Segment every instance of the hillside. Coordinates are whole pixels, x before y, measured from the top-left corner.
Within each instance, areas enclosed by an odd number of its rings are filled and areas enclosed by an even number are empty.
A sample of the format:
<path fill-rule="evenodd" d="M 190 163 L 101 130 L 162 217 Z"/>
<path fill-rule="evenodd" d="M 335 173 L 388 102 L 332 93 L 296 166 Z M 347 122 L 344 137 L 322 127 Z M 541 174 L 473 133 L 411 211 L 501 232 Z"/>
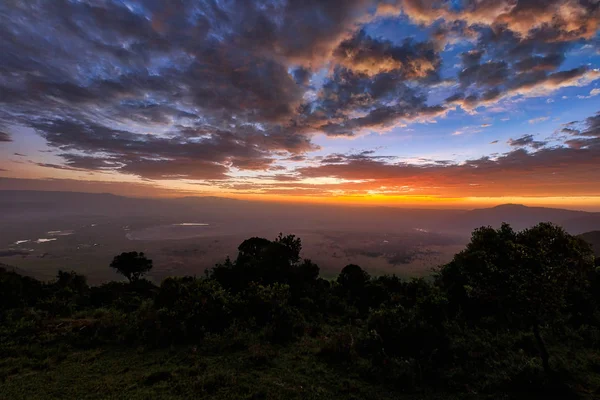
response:
<path fill-rule="evenodd" d="M 403 280 L 393 275 L 373 277 L 358 265 L 348 264 L 334 280 L 321 279 L 319 265 L 300 257 L 303 242 L 292 234 L 271 240 L 253 237 L 240 243 L 236 258 L 227 258 L 202 277 L 166 278 L 158 286 L 141 277 L 152 269 L 152 262 L 141 253 L 122 253 L 110 265 L 129 281 L 89 286 L 84 275 L 61 271 L 53 281 L 43 282 L 0 267 L 0 398 L 15 399 L 104 398 L 142 399 L 151 398 L 178 399 L 426 399 L 593 399 L 600 390 L 599 298 L 600 282 L 592 254 L 583 241 L 550 224 L 539 224 L 528 232 L 516 232 L 508 228 L 477 231 L 467 249 L 438 271 L 434 280 Z"/>

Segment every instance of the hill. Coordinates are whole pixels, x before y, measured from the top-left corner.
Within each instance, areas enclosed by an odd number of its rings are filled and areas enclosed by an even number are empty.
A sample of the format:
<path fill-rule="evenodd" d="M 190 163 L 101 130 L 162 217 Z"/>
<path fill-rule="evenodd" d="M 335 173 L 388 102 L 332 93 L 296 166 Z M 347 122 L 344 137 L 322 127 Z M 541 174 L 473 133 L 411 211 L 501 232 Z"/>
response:
<path fill-rule="evenodd" d="M 577 234 L 596 229 L 600 229 L 600 213 L 541 207 L 531 207 L 515 204 L 503 204 L 495 207 L 471 210 L 460 214 L 449 217 L 446 221 L 441 221 L 442 225 L 446 230 L 465 231 L 470 231 L 478 227 L 485 226 L 499 227 L 504 222 L 508 223 L 516 229 L 521 230 L 532 226 L 541 221 L 554 223 L 563 227 L 571 233 Z"/>
<path fill-rule="evenodd" d="M 129 280 L 89 286 L 85 276 L 61 270 L 53 281 L 43 282 L 0 267 L 0 398 L 15 399 L 103 398 L 220 399 L 489 399 L 592 399 L 600 391 L 598 334 L 600 327 L 600 281 L 592 254 L 583 241 L 550 224 L 540 224 L 528 231 L 483 229 L 475 232 L 470 245 L 439 270 L 434 279 L 403 280 L 392 275 L 373 277 L 356 264 L 348 264 L 334 280 L 321 279 L 319 265 L 300 257 L 303 242 L 293 235 L 280 235 L 274 240 L 252 237 L 239 244 L 236 258 L 227 258 L 202 277 L 169 277 L 158 285 L 139 277 L 152 265 L 143 254 L 129 253 L 118 255 L 110 265 Z"/>
<path fill-rule="evenodd" d="M 600 230 L 596 231 L 587 232 L 578 236 L 582 238 L 589 243 L 590 243 L 597 257 L 600 257 Z"/>

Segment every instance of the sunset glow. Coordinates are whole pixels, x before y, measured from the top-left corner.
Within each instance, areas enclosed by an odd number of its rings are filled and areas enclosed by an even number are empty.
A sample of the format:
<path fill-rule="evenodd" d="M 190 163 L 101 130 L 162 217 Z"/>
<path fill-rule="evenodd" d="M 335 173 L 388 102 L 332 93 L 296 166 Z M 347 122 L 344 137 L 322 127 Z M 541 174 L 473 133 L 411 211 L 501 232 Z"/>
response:
<path fill-rule="evenodd" d="M 2 2 L 0 9 L 4 22 L 0 28 L 0 170 L 0 189 L 106 192 L 137 197 L 215 196 L 266 201 L 434 208 L 477 208 L 509 203 L 600 211 L 600 9 L 592 2 L 564 0 L 536 1 L 351 0 L 347 1 L 184 1 L 179 3 L 125 0 L 85 1 L 61 0 L 54 2 Z"/>

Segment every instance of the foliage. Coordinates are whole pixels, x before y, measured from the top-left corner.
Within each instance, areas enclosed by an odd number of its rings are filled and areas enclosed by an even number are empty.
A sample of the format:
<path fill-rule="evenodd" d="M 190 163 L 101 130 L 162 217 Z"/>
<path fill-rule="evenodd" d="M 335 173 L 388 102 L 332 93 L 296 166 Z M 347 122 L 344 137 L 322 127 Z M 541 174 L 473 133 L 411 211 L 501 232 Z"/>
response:
<path fill-rule="evenodd" d="M 118 273 L 122 274 L 124 276 L 131 282 L 135 282 L 152 269 L 153 265 L 152 260 L 146 258 L 143 252 L 139 253 L 134 251 L 135 252 L 124 252 L 119 255 L 115 256 L 109 267 L 116 269 Z"/>
<path fill-rule="evenodd" d="M 214 267 L 203 277 L 170 277 L 157 286 L 141 278 L 153 265 L 141 252 L 122 253 L 110 264 L 130 280 L 89 287 L 81 274 L 60 271 L 53 282 L 42 282 L 0 268 L 0 376 L 10 398 L 93 397 L 91 393 L 100 393 L 100 397 L 159 398 L 399 398 L 515 398 L 584 397 L 600 388 L 600 272 L 588 245 L 556 226 L 544 223 L 518 233 L 505 224 L 500 229 L 480 228 L 474 232 L 470 244 L 430 279 L 403 280 L 395 276 L 372 277 L 358 265 L 348 264 L 333 282 L 320 278 L 318 265 L 301 257 L 302 241 L 293 235 L 280 235 L 274 240 L 253 237 L 240 244 L 238 255 Z M 112 383 L 92 388 L 89 383 L 100 375 Z M 67 388 L 65 393 L 51 391 L 58 386 Z"/>

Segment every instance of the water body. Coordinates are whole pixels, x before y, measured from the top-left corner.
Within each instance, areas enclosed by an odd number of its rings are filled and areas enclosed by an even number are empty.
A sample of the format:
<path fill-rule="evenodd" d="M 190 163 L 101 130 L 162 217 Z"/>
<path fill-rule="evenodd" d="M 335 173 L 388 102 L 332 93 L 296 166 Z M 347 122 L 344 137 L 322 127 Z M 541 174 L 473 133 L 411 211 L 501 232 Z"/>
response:
<path fill-rule="evenodd" d="M 58 240 L 55 238 L 40 238 L 36 240 L 35 243 L 39 243 L 37 244 L 48 242 Z"/>
<path fill-rule="evenodd" d="M 187 223 L 172 224 L 175 226 L 209 226 L 209 224 L 205 223 L 185 222 Z"/>
<path fill-rule="evenodd" d="M 74 234 L 74 231 L 70 230 L 66 230 L 62 231 L 58 230 L 59 231 L 49 231 L 46 233 L 50 236 L 66 236 Z"/>

